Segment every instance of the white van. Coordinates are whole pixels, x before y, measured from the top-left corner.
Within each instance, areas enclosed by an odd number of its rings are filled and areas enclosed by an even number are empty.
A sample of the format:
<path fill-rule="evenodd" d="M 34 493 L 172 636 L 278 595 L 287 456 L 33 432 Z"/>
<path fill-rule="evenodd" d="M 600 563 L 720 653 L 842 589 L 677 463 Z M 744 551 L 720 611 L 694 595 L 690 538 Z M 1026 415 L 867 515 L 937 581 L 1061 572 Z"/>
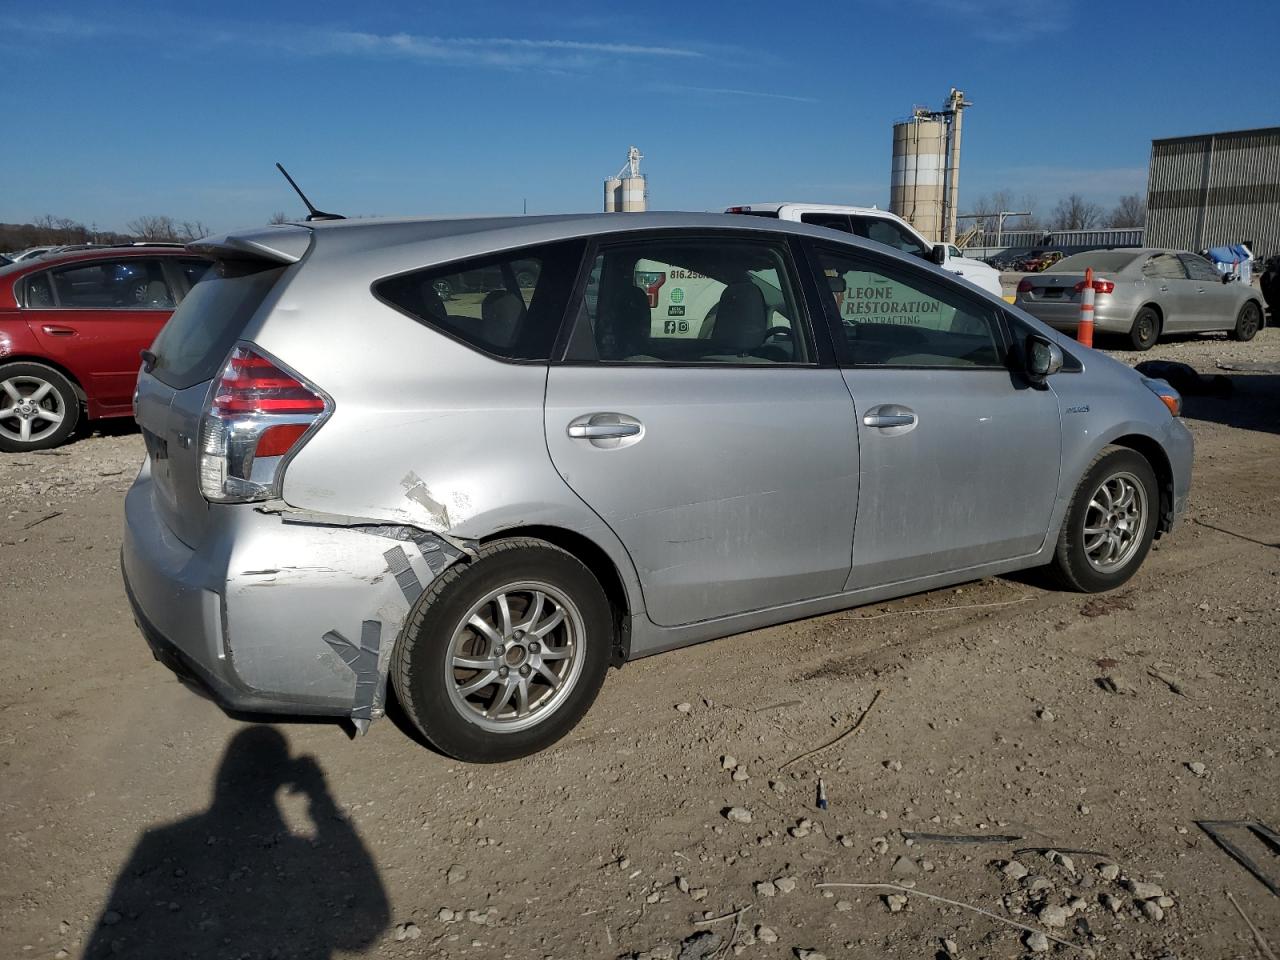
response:
<path fill-rule="evenodd" d="M 979 260 L 963 257 L 953 244 L 931 244 L 907 222 L 891 212 L 874 208 L 827 204 L 782 202 L 731 206 L 724 212 L 782 219 L 822 226 L 885 244 L 898 250 L 916 255 L 962 277 L 983 290 L 999 297 L 1003 296 L 999 272 Z"/>

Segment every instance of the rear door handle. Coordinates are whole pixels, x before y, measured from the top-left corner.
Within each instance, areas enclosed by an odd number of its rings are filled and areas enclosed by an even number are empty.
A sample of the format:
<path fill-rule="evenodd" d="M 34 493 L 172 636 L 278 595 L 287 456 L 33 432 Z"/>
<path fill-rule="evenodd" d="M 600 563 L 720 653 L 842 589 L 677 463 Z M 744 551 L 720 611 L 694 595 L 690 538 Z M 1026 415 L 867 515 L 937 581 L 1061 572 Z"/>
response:
<path fill-rule="evenodd" d="M 63 326 L 48 324 L 44 324 L 41 329 L 45 334 L 50 336 L 65 337 L 74 336 L 77 332 L 74 328 Z"/>
<path fill-rule="evenodd" d="M 570 438 L 589 441 L 593 446 L 605 449 L 612 449 L 638 442 L 643 437 L 643 426 L 639 420 L 624 414 L 605 412 L 582 415 L 573 419 L 567 427 L 567 433 Z"/>

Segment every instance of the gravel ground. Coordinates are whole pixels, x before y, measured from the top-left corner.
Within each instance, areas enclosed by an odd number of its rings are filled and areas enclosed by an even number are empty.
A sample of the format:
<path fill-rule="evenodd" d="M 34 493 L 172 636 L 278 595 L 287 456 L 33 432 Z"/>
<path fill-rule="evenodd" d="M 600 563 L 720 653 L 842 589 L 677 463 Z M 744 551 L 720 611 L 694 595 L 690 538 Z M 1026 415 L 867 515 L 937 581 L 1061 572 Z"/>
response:
<path fill-rule="evenodd" d="M 1280 375 L 1229 373 L 1232 397 L 1187 396 L 1187 418 L 1199 446 L 1189 515 L 1122 591 L 1094 598 L 1054 591 L 1033 574 L 994 579 L 746 634 L 631 664 L 613 673 L 581 727 L 549 752 L 507 765 L 479 767 L 453 763 L 416 743 L 394 716 L 353 741 L 341 725 L 230 718 L 153 661 L 132 623 L 117 573 L 122 497 L 144 453 L 137 433 L 118 426 L 45 455 L 0 455 L 0 596 L 0 752 L 5 871 L 0 879 L 0 956 L 246 957 L 708 957 L 713 949 L 753 957 L 1003 957 L 1079 951 L 922 893 L 978 907 L 1109 958 L 1227 958 L 1259 955 L 1229 892 L 1271 943 L 1280 948 L 1280 900 L 1209 842 L 1195 820 L 1260 820 L 1280 829 L 1280 747 L 1275 706 L 1280 684 Z M 1280 360 L 1280 329 L 1243 345 L 1212 336 L 1180 341 L 1123 359 L 1179 359 L 1213 374 L 1217 360 Z M 809 759 L 783 764 L 845 732 L 875 700 L 857 733 Z M 1237 833 L 1257 862 L 1280 878 L 1280 858 Z M 979 844 L 907 838 L 910 832 L 989 836 Z M 892 883 L 908 889 L 815 886 L 820 883 Z M 698 922 L 747 908 L 738 921 Z M 819 777 L 830 806 L 815 805 Z"/>

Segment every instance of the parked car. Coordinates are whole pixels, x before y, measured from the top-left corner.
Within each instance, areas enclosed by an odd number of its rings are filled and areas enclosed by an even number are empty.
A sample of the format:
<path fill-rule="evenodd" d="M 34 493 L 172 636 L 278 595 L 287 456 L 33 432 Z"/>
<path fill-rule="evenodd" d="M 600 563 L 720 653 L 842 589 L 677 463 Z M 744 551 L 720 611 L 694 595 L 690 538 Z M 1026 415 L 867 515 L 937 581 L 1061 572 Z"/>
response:
<path fill-rule="evenodd" d="M 1017 269 L 1023 272 L 1042 272 L 1062 260 L 1065 255 L 1060 251 L 1033 251 L 1018 263 Z"/>
<path fill-rule="evenodd" d="M 26 259 L 0 269 L 0 451 L 26 451 L 55 447 L 69 439 L 82 415 L 90 419 L 129 416 L 142 349 L 148 347 L 176 305 L 208 268 L 210 261 L 181 249 L 132 247 L 100 248 Z"/>
<path fill-rule="evenodd" d="M 954 244 L 932 244 L 910 224 L 900 217 L 886 210 L 874 208 L 841 205 L 785 202 L 730 206 L 725 213 L 742 214 L 801 222 L 825 227 L 881 243 L 938 265 L 996 296 L 1002 295 L 999 273 L 981 260 L 964 257 Z"/>
<path fill-rule="evenodd" d="M 192 248 L 219 266 L 193 289 L 156 340 L 138 383 L 137 414 L 149 455 L 126 499 L 122 569 L 137 621 L 158 658 L 235 710 L 347 716 L 362 730 L 383 712 L 388 679 L 410 722 L 442 752 L 469 761 L 501 761 L 545 748 L 572 728 L 592 704 L 609 665 L 746 630 L 1027 567 L 1050 565 L 1071 589 L 1103 591 L 1125 582 L 1186 505 L 1193 447 L 1175 393 L 917 257 L 827 229 L 776 219 L 698 214 L 632 214 L 437 221 L 318 221 L 202 239 Z M 672 301 L 654 304 L 638 273 L 721 283 L 714 324 L 696 339 L 670 329 Z M 435 284 L 489 269 L 495 286 L 477 300 L 442 301 Z M 514 265 L 537 266 L 532 288 L 518 285 Z M 770 307 L 762 282 L 781 298 Z"/>
<path fill-rule="evenodd" d="M 1242 342 L 1253 338 L 1264 323 L 1263 304 L 1256 289 L 1221 275 L 1203 258 L 1190 252 L 1152 248 L 1095 250 L 1066 258 L 1035 278 L 1022 278 L 1017 288 L 1016 305 L 1057 329 L 1073 333 L 1078 324 L 1086 269 L 1093 268 L 1095 291 L 1095 331 L 1125 335 L 1134 350 L 1147 350 L 1155 344 L 1162 334 L 1224 330 Z"/>
<path fill-rule="evenodd" d="M 39 257 L 44 255 L 54 248 L 52 245 L 46 245 L 27 248 L 20 251 L 13 252 L 7 255 L 10 260 L 14 262 L 18 262 Z"/>

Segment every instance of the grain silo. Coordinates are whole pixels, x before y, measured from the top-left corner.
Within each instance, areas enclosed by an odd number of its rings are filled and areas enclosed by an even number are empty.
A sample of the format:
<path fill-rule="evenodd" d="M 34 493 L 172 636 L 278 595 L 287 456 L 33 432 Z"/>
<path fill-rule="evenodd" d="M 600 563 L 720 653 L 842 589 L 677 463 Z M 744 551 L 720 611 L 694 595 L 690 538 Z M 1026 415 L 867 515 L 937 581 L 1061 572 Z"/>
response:
<path fill-rule="evenodd" d="M 913 225 L 931 241 L 955 243 L 959 198 L 959 167 L 963 110 L 973 104 L 965 99 L 962 91 L 952 87 L 943 110 L 933 111 L 917 107 L 910 118 L 894 125 L 891 182 L 890 209 Z"/>
<path fill-rule="evenodd" d="M 927 110 L 917 109 L 910 119 L 894 124 L 893 131 L 890 210 L 912 224 L 930 241 L 938 241 L 943 233 L 944 177 L 946 166 L 947 125 L 944 119 L 933 116 Z"/>
<path fill-rule="evenodd" d="M 616 176 L 605 180 L 604 212 L 644 212 L 647 208 L 647 183 L 644 175 L 640 173 L 639 165 L 642 155 L 636 146 L 630 146 L 627 162 Z"/>
<path fill-rule="evenodd" d="M 622 180 L 615 176 L 605 179 L 604 184 L 604 213 L 619 212 L 621 202 Z"/>

